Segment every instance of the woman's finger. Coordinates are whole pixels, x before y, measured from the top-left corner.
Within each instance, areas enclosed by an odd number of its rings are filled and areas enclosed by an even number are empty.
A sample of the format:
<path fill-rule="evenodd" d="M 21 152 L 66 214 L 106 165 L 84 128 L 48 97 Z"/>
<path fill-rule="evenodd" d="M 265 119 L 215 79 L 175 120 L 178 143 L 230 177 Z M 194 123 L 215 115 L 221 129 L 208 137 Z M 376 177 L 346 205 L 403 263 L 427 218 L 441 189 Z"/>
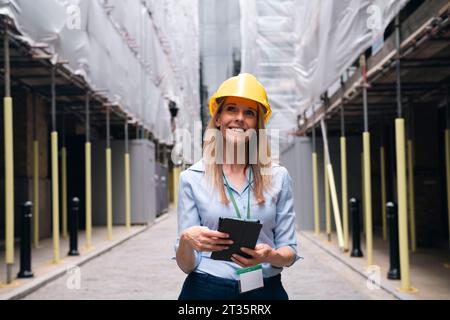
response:
<path fill-rule="evenodd" d="M 200 236 L 197 240 L 202 244 L 215 245 L 230 245 L 234 242 L 231 240 L 219 239 L 215 239 L 208 237 L 204 236 Z"/>
<path fill-rule="evenodd" d="M 256 257 L 258 256 L 258 253 L 254 250 L 247 248 L 244 247 L 240 248 L 241 250 L 242 251 L 245 253 L 246 253 L 255 258 Z"/>
<path fill-rule="evenodd" d="M 219 245 L 229 245 L 233 244 L 233 242 L 232 240 L 218 239 L 210 238 L 206 241 L 212 244 Z"/>
<path fill-rule="evenodd" d="M 226 239 L 229 238 L 229 235 L 225 233 L 217 231 L 211 230 L 204 230 L 203 233 L 203 235 L 211 238 L 213 237 Z"/>
<path fill-rule="evenodd" d="M 220 251 L 225 250 L 229 248 L 228 246 L 213 245 L 209 244 L 203 244 L 200 249 L 200 251 L 206 251 L 210 252 L 215 251 Z"/>
<path fill-rule="evenodd" d="M 237 264 L 241 267 L 245 268 L 247 266 L 244 265 L 233 257 L 231 257 L 231 260 Z"/>
<path fill-rule="evenodd" d="M 238 261 L 245 266 L 251 265 L 251 261 L 250 260 L 243 257 L 239 255 L 235 254 L 233 254 L 232 257 L 233 257 Z"/>

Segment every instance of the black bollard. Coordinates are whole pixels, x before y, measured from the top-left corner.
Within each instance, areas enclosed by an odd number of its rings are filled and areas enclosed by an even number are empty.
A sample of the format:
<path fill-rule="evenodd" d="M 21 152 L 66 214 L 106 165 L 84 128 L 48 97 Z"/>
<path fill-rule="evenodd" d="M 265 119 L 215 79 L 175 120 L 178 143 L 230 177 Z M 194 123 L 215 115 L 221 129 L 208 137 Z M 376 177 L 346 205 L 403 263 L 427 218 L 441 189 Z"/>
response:
<path fill-rule="evenodd" d="M 352 218 L 352 243 L 353 247 L 351 253 L 351 257 L 363 257 L 363 254 L 360 247 L 360 205 L 359 201 L 355 198 L 351 198 L 349 202 L 350 202 L 350 210 Z"/>
<path fill-rule="evenodd" d="M 72 207 L 69 224 L 70 231 L 70 250 L 68 254 L 70 256 L 77 256 L 79 255 L 78 248 L 78 216 L 79 204 L 79 200 L 76 196 L 72 200 Z"/>
<path fill-rule="evenodd" d="M 389 228 L 389 236 L 390 268 L 387 275 L 388 279 L 397 280 L 401 278 L 400 270 L 399 257 L 399 250 L 398 227 L 398 221 L 397 206 L 392 202 L 388 202 L 386 206 L 387 206 L 387 216 Z"/>
<path fill-rule="evenodd" d="M 23 214 L 22 213 L 20 244 L 20 270 L 18 274 L 18 278 L 30 278 L 34 276 L 31 269 L 31 229 L 32 207 L 32 202 L 29 201 L 24 204 L 22 208 Z"/>

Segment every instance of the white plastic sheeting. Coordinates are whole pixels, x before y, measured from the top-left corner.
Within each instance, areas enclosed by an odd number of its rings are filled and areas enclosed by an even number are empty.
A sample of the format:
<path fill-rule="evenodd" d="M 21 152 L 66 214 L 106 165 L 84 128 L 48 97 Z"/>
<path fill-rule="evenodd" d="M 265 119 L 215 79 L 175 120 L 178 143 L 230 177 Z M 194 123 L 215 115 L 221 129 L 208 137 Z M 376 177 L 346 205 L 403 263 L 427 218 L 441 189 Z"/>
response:
<path fill-rule="evenodd" d="M 176 101 L 179 108 L 178 126 L 192 131 L 192 121 L 199 119 L 200 104 L 199 95 L 198 1 L 156 0 L 42 0 L 38 1 L 22 0 L 0 0 L 0 14 L 9 16 L 13 19 L 24 40 L 30 43 L 45 43 L 49 45 L 48 51 L 54 55 L 54 62 L 67 59 L 69 68 L 76 74 L 82 75 L 93 89 L 108 89 L 107 95 L 110 101 L 119 105 L 142 125 L 153 132 L 160 142 L 169 144 L 173 142 L 168 105 L 169 99 Z"/>
<path fill-rule="evenodd" d="M 249 72 L 255 75 L 267 89 L 268 96 L 273 112 L 267 127 L 273 129 L 279 129 L 282 141 L 288 140 L 290 132 L 297 127 L 295 100 L 300 94 L 296 84 L 293 67 L 295 55 L 294 47 L 296 42 L 295 25 L 296 14 L 293 0 L 286 1 L 270 0 L 265 1 L 259 0 L 240 0 L 241 11 L 242 61 L 241 72 Z"/>
<path fill-rule="evenodd" d="M 233 75 L 234 68 L 233 61 L 233 55 L 240 56 L 240 49 L 241 43 L 239 25 L 240 27 L 239 6 L 239 0 L 200 0 L 200 22 L 201 26 L 200 35 L 200 46 L 202 63 L 203 85 L 206 86 L 208 101 L 210 96 L 215 92 L 223 81 Z"/>
<path fill-rule="evenodd" d="M 319 100 L 321 95 L 331 86 L 365 49 L 371 46 L 375 35 L 381 33 L 409 0 L 322 0 L 318 1 L 304 0 L 240 0 L 241 10 L 242 50 L 242 72 L 253 72 L 267 88 L 270 102 L 274 111 L 268 127 L 280 129 L 282 137 L 289 141 L 289 132 L 297 128 L 297 116 Z"/>

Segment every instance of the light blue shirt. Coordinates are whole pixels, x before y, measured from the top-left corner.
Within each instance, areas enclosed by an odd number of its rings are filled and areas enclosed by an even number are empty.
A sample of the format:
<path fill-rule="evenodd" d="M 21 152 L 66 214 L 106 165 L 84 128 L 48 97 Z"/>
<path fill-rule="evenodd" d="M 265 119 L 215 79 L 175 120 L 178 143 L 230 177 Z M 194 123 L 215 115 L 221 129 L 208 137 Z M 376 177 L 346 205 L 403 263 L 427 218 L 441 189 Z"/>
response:
<path fill-rule="evenodd" d="M 286 246 L 290 247 L 296 255 L 295 261 L 301 258 L 297 255 L 297 245 L 295 229 L 295 214 L 293 206 L 292 183 L 288 172 L 284 167 L 274 164 L 272 168 L 272 188 L 264 194 L 266 202 L 259 206 L 251 195 L 251 218 L 260 220 L 263 225 L 257 243 L 265 243 L 276 249 Z M 181 173 L 179 183 L 178 208 L 178 236 L 174 250 L 178 249 L 179 237 L 182 231 L 192 226 L 205 226 L 212 230 L 217 230 L 219 217 L 235 218 L 236 214 L 232 202 L 227 205 L 221 203 L 218 193 L 205 178 L 203 159 Z M 242 267 L 233 262 L 210 259 L 212 252 L 200 252 L 194 251 L 196 256 L 195 272 L 206 273 L 218 277 L 237 280 L 238 276 L 235 272 Z M 229 183 L 238 207 L 241 213 L 246 214 L 248 195 L 252 181 L 246 185 L 242 191 L 237 190 Z M 280 273 L 283 269 L 272 266 L 268 263 L 263 263 L 263 277 L 271 277 Z"/>

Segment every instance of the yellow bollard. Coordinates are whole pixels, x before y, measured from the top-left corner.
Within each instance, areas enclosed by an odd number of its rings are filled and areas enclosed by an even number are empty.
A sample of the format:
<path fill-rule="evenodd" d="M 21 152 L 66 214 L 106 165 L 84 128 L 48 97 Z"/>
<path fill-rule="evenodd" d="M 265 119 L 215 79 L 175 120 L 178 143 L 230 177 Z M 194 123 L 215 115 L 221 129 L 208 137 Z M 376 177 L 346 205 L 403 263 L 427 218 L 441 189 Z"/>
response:
<path fill-rule="evenodd" d="M 320 234 L 320 229 L 319 208 L 319 200 L 318 179 L 318 172 L 317 157 L 317 153 L 313 151 L 312 156 L 313 178 L 313 190 L 314 212 L 314 226 L 315 234 L 318 235 Z"/>
<path fill-rule="evenodd" d="M 416 237 L 415 214 L 415 204 L 414 181 L 414 174 L 413 153 L 413 149 L 412 140 L 408 139 L 407 145 L 408 147 L 408 181 L 409 197 L 408 197 L 410 230 L 411 234 L 411 248 L 412 252 L 415 252 L 417 247 Z"/>
<path fill-rule="evenodd" d="M 107 147 L 106 152 L 106 194 L 107 222 L 107 238 L 108 240 L 112 240 L 112 178 L 111 157 L 111 149 Z"/>
<path fill-rule="evenodd" d="M 85 205 L 86 217 L 86 243 L 85 247 L 89 250 L 92 246 L 92 188 L 91 164 L 91 146 L 90 142 L 86 142 L 85 145 L 85 195 L 86 201 Z"/>
<path fill-rule="evenodd" d="M 129 231 L 131 228 L 131 200 L 130 179 L 130 157 L 129 153 L 126 153 L 125 156 L 125 206 L 126 226 Z"/>
<path fill-rule="evenodd" d="M 342 136 L 340 140 L 341 152 L 341 177 L 342 199 L 342 205 L 343 223 L 344 245 L 344 251 L 349 251 L 349 233 L 348 210 L 348 200 L 347 177 L 347 168 L 346 145 L 346 138 Z"/>
<path fill-rule="evenodd" d="M 450 129 L 446 129 L 445 132 L 445 151 L 446 171 L 447 192 L 447 202 L 448 214 L 448 218 L 449 238 L 450 236 Z M 446 266 L 449 266 L 450 264 L 446 264 Z M 450 238 L 449 240 L 449 246 L 450 244 Z"/>
<path fill-rule="evenodd" d="M 6 249 L 5 254 L 5 261 L 8 266 L 14 264 L 14 170 L 13 147 L 13 114 L 12 97 L 4 97 L 4 141 L 5 173 L 5 214 L 6 212 L 5 221 L 5 245 Z"/>
<path fill-rule="evenodd" d="M 53 262 L 56 264 L 60 262 L 59 253 L 59 197 L 58 164 L 58 133 L 54 131 L 51 134 L 51 144 L 52 152 L 51 150 L 52 170 L 52 222 L 53 226 L 52 230 L 53 238 Z"/>
<path fill-rule="evenodd" d="M 382 223 L 382 230 L 383 240 L 387 240 L 387 221 L 386 200 L 387 197 L 386 192 L 386 181 L 385 160 L 385 151 L 384 146 L 380 146 L 380 161 L 381 183 L 381 193 Z"/>
<path fill-rule="evenodd" d="M 34 210 L 33 214 L 34 230 L 34 247 L 37 248 L 39 247 L 39 141 L 35 139 L 34 144 L 34 159 L 33 182 L 33 204 Z"/>
<path fill-rule="evenodd" d="M 328 165 L 326 159 L 324 159 L 324 187 L 325 193 L 324 191 L 325 197 L 325 214 L 326 232 L 328 241 L 331 241 L 331 221 L 330 200 L 329 188 L 328 175 L 328 171 L 327 167 Z"/>
<path fill-rule="evenodd" d="M 365 210 L 366 240 L 367 262 L 367 266 L 370 267 L 373 263 L 373 242 L 372 223 L 371 182 L 371 166 L 370 159 L 371 161 L 370 144 L 370 132 L 364 132 L 363 135 L 364 162 L 364 194 Z"/>
<path fill-rule="evenodd" d="M 68 219 L 67 212 L 67 152 L 66 147 L 63 147 L 61 151 L 61 156 L 62 166 L 61 170 L 62 176 L 61 184 L 62 182 L 62 235 L 63 239 L 67 239 L 68 235 L 68 230 L 67 223 Z"/>
<path fill-rule="evenodd" d="M 399 238 L 401 283 L 401 287 L 398 289 L 402 292 L 414 292 L 416 290 L 410 286 L 410 276 L 408 244 L 407 200 L 406 179 L 405 131 L 404 119 L 398 117 L 395 121 L 396 132 L 397 178 L 398 200 Z"/>

